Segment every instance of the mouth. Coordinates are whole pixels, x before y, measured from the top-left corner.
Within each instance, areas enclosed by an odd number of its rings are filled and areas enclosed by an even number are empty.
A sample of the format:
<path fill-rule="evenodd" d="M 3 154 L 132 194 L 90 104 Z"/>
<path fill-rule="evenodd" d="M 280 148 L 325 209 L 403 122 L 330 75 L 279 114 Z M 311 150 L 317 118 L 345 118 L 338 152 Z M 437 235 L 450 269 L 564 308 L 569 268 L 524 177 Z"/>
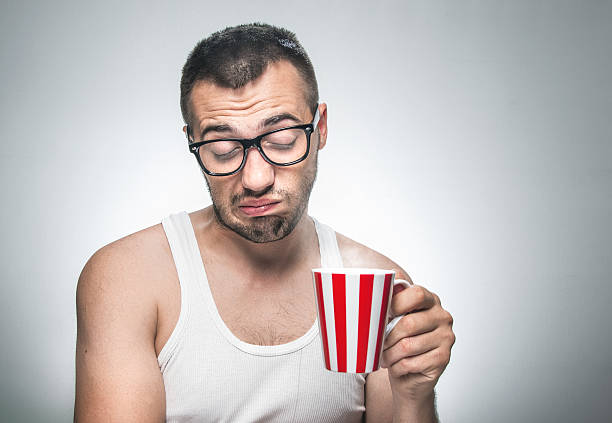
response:
<path fill-rule="evenodd" d="M 255 200 L 245 202 L 239 205 L 240 210 L 245 214 L 252 217 L 261 216 L 265 215 L 269 212 L 276 208 L 280 201 L 274 200 Z"/>

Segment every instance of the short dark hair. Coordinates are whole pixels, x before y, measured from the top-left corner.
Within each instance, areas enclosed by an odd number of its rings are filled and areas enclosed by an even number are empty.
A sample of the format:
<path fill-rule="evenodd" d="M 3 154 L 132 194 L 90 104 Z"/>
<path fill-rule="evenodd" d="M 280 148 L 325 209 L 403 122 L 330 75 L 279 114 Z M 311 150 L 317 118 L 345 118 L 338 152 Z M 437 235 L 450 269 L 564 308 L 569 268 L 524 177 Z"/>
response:
<path fill-rule="evenodd" d="M 225 88 L 237 89 L 258 78 L 270 63 L 286 60 L 293 64 L 303 79 L 307 104 L 314 114 L 318 99 L 318 89 L 314 69 L 306 52 L 297 39 L 294 33 L 285 29 L 262 23 L 251 23 L 225 28 L 200 41 L 190 53 L 183 68 L 180 86 L 181 93 L 180 98 L 181 110 L 185 123 L 190 124 L 191 120 L 189 98 L 194 85 L 197 81 L 206 80 Z"/>

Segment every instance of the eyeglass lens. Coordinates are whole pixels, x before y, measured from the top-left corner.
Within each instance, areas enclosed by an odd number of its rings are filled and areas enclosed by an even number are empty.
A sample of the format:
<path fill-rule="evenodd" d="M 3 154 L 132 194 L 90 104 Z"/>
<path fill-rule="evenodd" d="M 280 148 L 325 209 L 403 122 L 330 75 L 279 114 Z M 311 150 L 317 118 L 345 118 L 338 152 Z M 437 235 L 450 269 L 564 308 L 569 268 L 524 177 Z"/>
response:
<path fill-rule="evenodd" d="M 271 162 L 281 165 L 290 163 L 299 159 L 306 153 L 308 141 L 306 133 L 303 129 L 291 128 L 271 133 L 262 138 L 260 143 L 264 154 Z M 241 143 L 237 141 L 227 141 L 217 141 L 200 146 L 199 151 L 200 158 L 205 168 L 214 173 L 230 173 L 236 171 L 240 166 L 244 157 L 244 149 Z"/>

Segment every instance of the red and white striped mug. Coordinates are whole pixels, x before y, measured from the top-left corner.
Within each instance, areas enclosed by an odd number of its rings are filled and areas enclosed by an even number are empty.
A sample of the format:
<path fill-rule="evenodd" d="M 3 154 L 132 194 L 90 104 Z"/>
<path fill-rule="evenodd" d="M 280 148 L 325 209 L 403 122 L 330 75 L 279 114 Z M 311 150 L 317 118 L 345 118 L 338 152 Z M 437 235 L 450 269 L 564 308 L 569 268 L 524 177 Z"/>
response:
<path fill-rule="evenodd" d="M 408 281 L 395 279 L 395 272 L 391 270 L 360 268 L 318 268 L 312 270 L 325 366 L 330 371 L 350 373 L 368 373 L 378 369 L 385 337 L 393 328 L 402 316 L 397 317 L 387 324 L 394 284 L 400 284 L 406 287 L 411 286 Z"/>

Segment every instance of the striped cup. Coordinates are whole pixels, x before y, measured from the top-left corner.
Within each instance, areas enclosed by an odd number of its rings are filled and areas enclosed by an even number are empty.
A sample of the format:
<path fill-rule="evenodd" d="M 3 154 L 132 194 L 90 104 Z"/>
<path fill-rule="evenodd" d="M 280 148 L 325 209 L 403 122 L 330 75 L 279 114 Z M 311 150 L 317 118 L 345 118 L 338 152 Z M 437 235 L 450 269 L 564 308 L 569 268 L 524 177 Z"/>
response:
<path fill-rule="evenodd" d="M 378 369 L 384 339 L 402 316 L 397 317 L 387 325 L 387 321 L 394 284 L 401 284 L 408 287 L 410 283 L 404 280 L 394 280 L 395 272 L 390 270 L 359 268 L 318 268 L 312 270 L 325 366 L 330 371 L 353 373 L 368 373 Z"/>

